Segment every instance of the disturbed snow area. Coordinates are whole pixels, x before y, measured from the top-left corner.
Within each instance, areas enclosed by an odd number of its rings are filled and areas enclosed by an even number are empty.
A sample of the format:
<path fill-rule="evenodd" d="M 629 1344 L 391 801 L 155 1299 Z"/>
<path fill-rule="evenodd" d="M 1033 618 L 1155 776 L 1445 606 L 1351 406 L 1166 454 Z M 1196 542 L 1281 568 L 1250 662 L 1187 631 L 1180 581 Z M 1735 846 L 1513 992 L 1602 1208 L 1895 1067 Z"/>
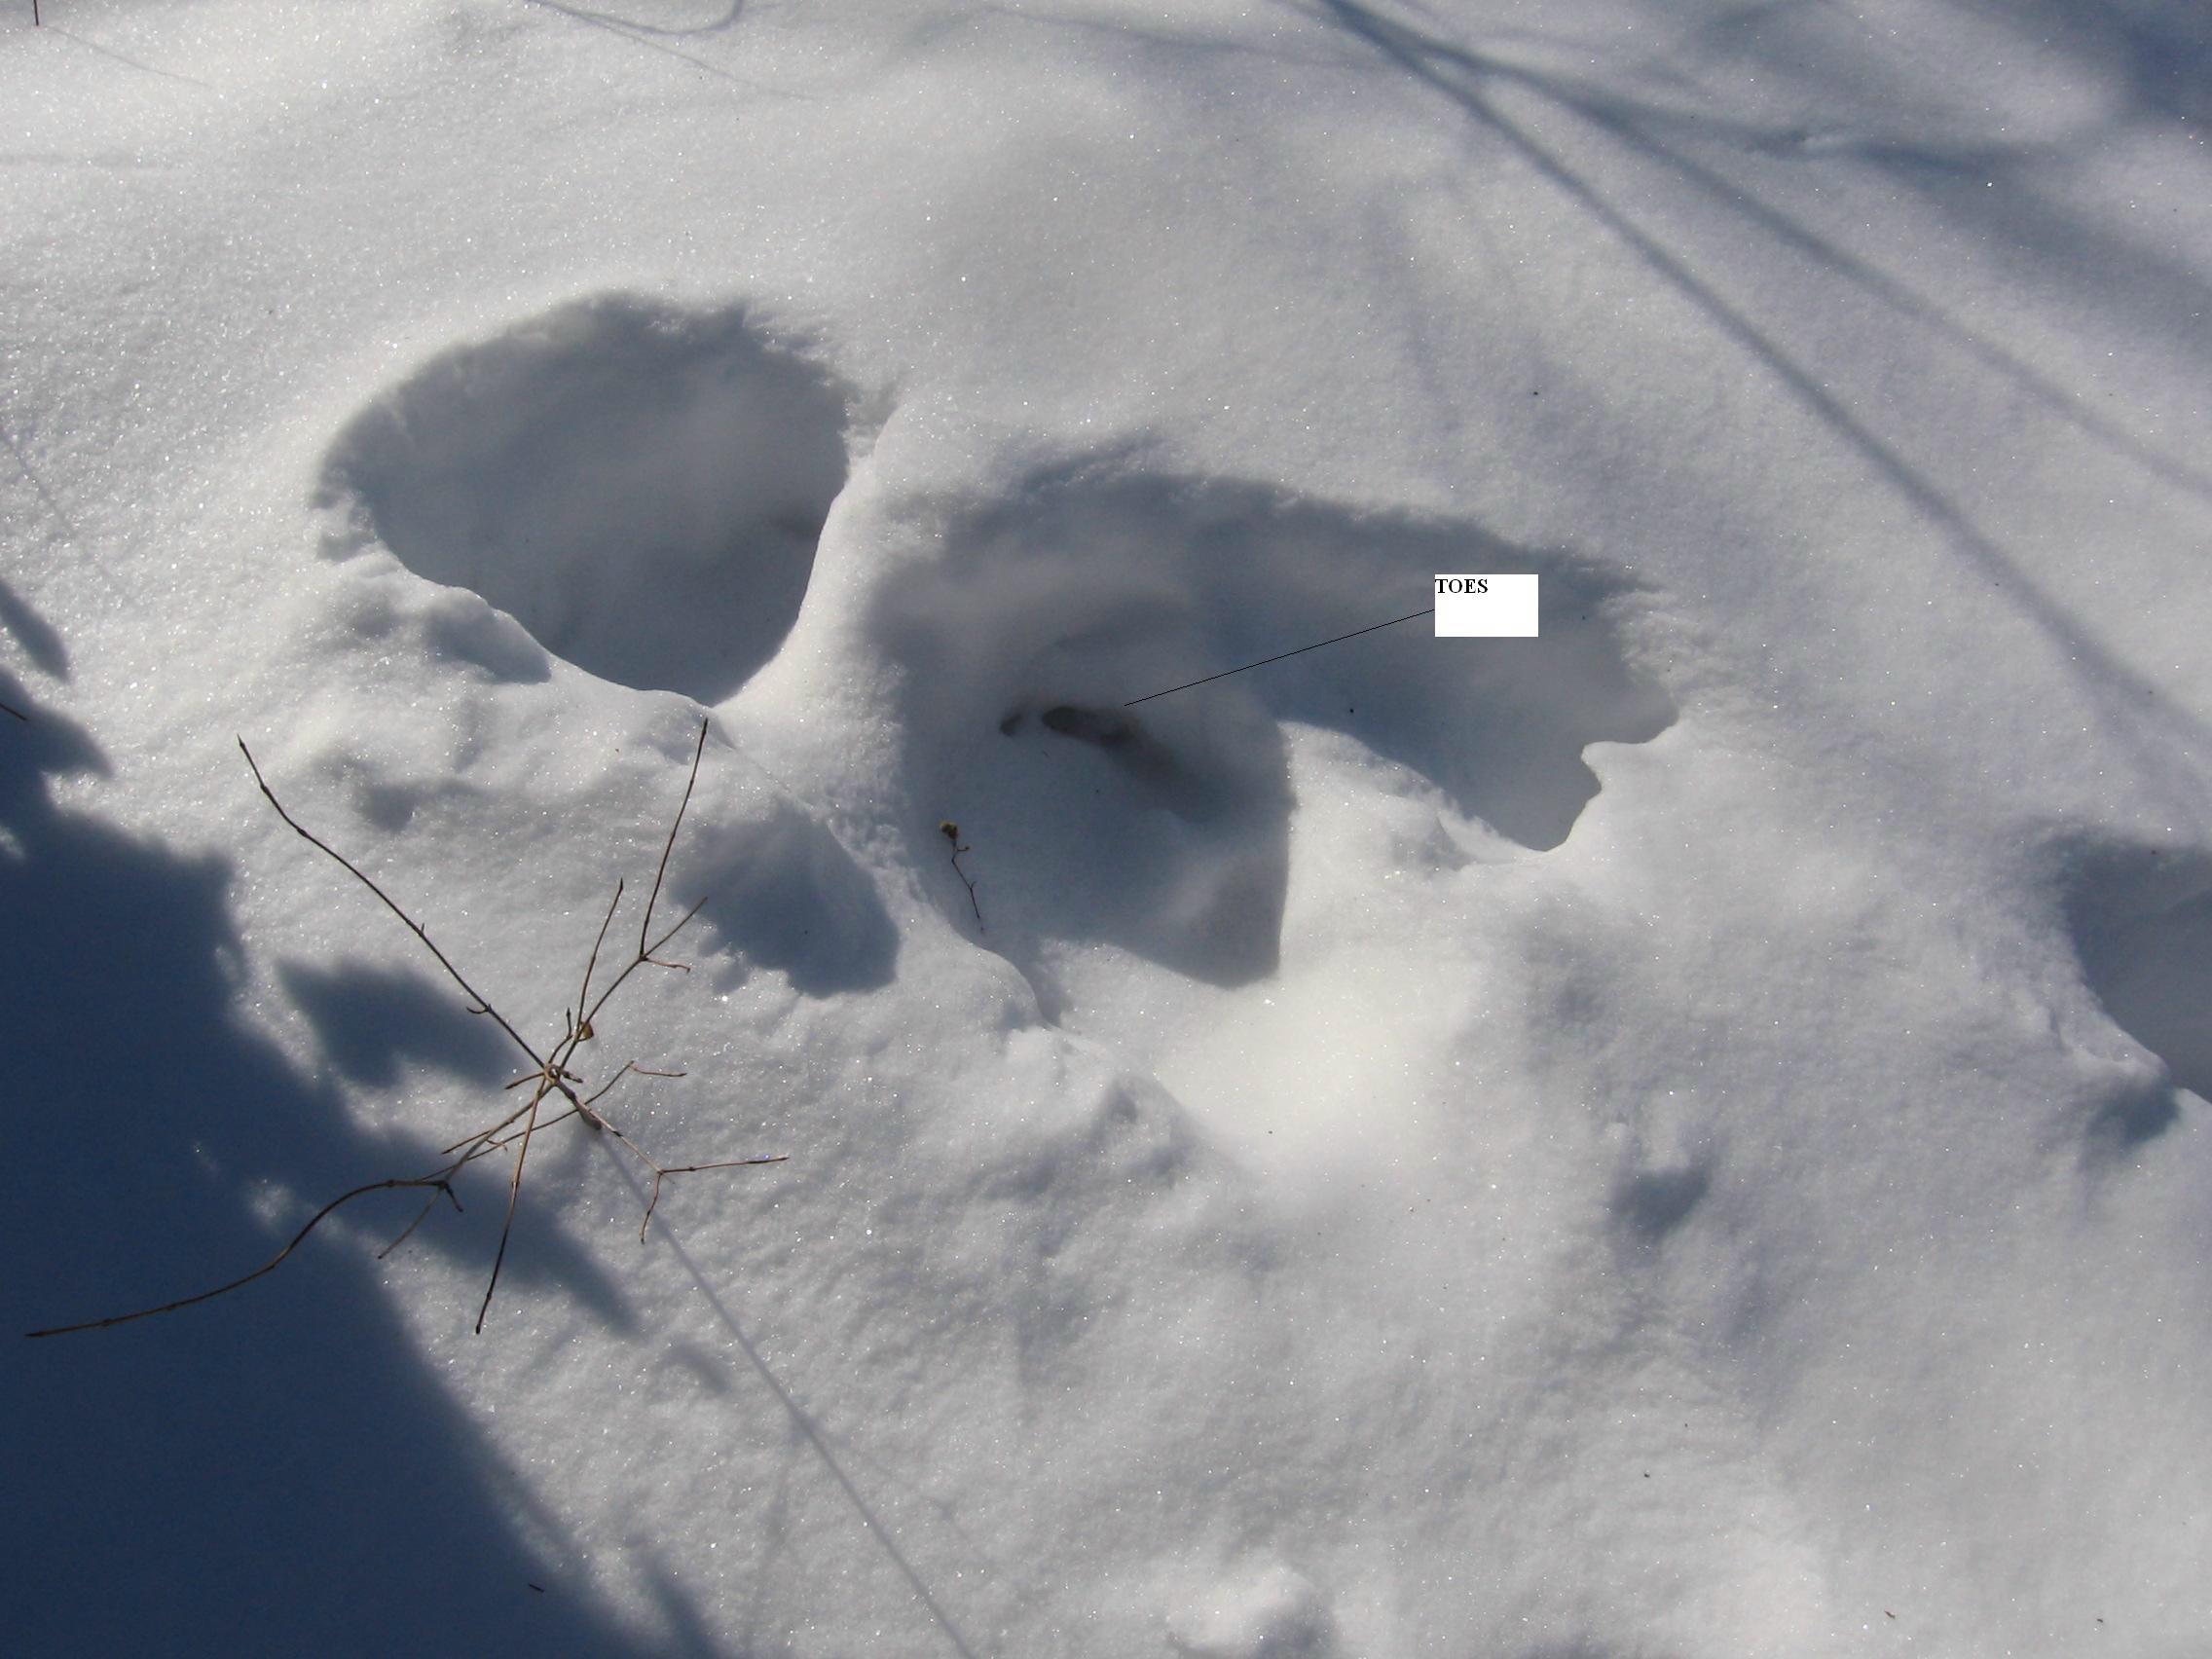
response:
<path fill-rule="evenodd" d="M 8 1629 L 23 1652 L 1138 1655 L 1324 1659 L 2205 1652 L 2212 1011 L 2212 27 L 2163 3 L 1396 2 L 777 6 L 714 0 L 57 0 L 0 24 L 0 887 L 13 1139 L 6 1311 L 22 1331 L 181 1297 L 253 1266 L 337 1192 L 433 1165 L 437 1148 L 505 1112 L 512 1056 L 396 921 L 267 810 L 234 744 L 242 735 L 287 807 L 387 887 L 519 1027 L 555 1034 L 617 876 L 633 930 L 705 716 L 708 746 L 668 873 L 688 968 L 628 984 L 583 1051 L 594 1086 L 638 1061 L 607 1107 L 664 1164 L 785 1153 L 787 1163 L 673 1179 L 639 1244 L 640 1167 L 571 1122 L 535 1140 L 491 1317 L 471 1335 L 507 1192 L 491 1160 L 388 1260 L 409 1206 L 349 1208 L 266 1281 L 180 1314 L 8 1348 Z M 1540 639 L 1446 641 L 1410 622 L 1131 707 L 1156 691 L 1419 608 L 1448 571 L 1539 573 Z"/>

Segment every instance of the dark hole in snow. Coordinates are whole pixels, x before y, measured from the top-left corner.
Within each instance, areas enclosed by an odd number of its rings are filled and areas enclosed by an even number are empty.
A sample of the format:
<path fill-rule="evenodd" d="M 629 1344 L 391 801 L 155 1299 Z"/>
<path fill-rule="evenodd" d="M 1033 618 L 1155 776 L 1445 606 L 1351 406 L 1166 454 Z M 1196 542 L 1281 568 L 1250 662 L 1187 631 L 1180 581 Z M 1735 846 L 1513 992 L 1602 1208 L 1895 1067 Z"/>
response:
<path fill-rule="evenodd" d="M 1045 711 L 1041 717 L 1042 723 L 1051 731 L 1109 750 L 1127 746 L 1135 740 L 1138 728 L 1133 720 L 1114 711 L 1060 705 Z"/>
<path fill-rule="evenodd" d="M 1633 1234 L 1646 1242 L 1657 1242 L 1684 1223 L 1707 1195 L 1711 1179 L 1708 1169 L 1694 1165 L 1680 1168 L 1651 1171 L 1637 1176 L 1625 1183 L 1613 1201 L 1616 1213 Z"/>
<path fill-rule="evenodd" d="M 2162 1061 L 2176 1086 L 2212 1098 L 2212 856 L 2186 849 L 2102 847 L 2081 855 L 2073 868 L 2065 911 L 2086 982 L 2116 1023 Z M 2103 1107 L 2091 1125 L 2091 1136 L 2128 1149 L 2155 1138 L 2176 1123 L 2180 1108 L 2171 1089 L 2157 1088 Z"/>

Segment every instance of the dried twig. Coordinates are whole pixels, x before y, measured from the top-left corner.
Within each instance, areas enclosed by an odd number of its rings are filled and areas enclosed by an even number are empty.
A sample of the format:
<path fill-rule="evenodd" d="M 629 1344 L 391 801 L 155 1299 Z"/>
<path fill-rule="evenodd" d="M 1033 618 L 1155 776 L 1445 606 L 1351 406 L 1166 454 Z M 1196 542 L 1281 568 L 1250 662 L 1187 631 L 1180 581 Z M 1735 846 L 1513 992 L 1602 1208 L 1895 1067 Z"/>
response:
<path fill-rule="evenodd" d="M 962 854 L 973 850 L 960 842 L 958 826 L 950 820 L 940 823 L 940 831 L 951 845 L 951 864 L 956 873 L 966 886 L 980 933 L 985 930 L 977 896 L 976 884 L 960 866 L 959 860 Z"/>
<path fill-rule="evenodd" d="M 261 793 L 286 826 L 305 841 L 329 857 L 362 884 L 418 938 L 451 978 L 467 995 L 471 1012 L 490 1015 L 521 1051 L 543 1072 L 546 1062 L 517 1030 L 475 989 L 430 939 L 425 930 L 358 866 L 296 822 L 274 793 L 241 738 L 237 741 Z"/>
<path fill-rule="evenodd" d="M 257 1269 L 223 1285 L 152 1308 L 92 1321 L 26 1333 L 33 1338 L 106 1328 L 187 1308 L 235 1291 L 275 1271 L 327 1216 L 354 1198 L 379 1191 L 430 1186 L 452 1195 L 447 1180 L 434 1176 L 389 1179 L 357 1187 L 323 1205 L 274 1257 Z"/>
<path fill-rule="evenodd" d="M 687 966 L 658 955 L 699 912 L 699 903 L 655 938 L 652 920 L 677 837 L 696 784 L 708 727 L 703 719 L 682 796 L 661 853 L 641 926 L 637 952 L 594 998 L 591 989 L 602 950 L 625 889 L 619 881 L 588 954 L 575 1008 L 565 1012 L 562 1035 L 542 1055 L 433 942 L 425 929 L 358 866 L 295 821 L 275 794 L 241 739 L 239 745 L 262 793 L 288 828 L 353 876 L 412 932 L 467 999 L 471 1012 L 490 1017 L 531 1063 L 506 1088 L 530 1088 L 526 1101 L 499 1121 L 442 1149 L 446 1162 L 424 1174 L 370 1183 L 342 1195 L 319 1209 L 270 1261 L 240 1278 L 192 1296 L 125 1314 L 27 1333 L 34 1338 L 105 1328 L 193 1306 L 240 1288 L 279 1267 L 323 1220 L 352 1199 L 386 1190 L 427 1189 L 424 1208 L 378 1257 L 385 1258 L 414 1234 L 442 1195 L 461 1209 L 452 1182 L 470 1163 L 513 1147 L 515 1151 L 499 1240 L 474 1328 L 480 1332 L 499 1278 L 512 1229 L 530 1145 L 535 1135 L 574 1117 L 595 1132 L 606 1131 L 652 1171 L 654 1179 L 639 1234 L 642 1242 L 667 1176 L 785 1161 L 781 1155 L 670 1166 L 658 1163 L 605 1115 L 598 1103 L 628 1075 L 675 1079 L 684 1074 L 627 1063 L 589 1095 L 577 1092 L 585 1080 L 571 1066 L 582 1045 L 595 1039 L 595 1020 L 636 970 L 648 964 L 687 973 Z M 557 1095 L 564 1108 L 541 1118 L 548 1100 Z"/>

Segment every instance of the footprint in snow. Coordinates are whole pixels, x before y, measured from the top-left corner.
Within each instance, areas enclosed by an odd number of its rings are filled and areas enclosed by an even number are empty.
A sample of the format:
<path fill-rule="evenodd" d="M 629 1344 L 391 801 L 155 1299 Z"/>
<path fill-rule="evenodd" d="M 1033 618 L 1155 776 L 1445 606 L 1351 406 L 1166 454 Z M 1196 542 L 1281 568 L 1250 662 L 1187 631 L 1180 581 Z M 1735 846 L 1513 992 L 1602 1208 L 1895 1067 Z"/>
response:
<path fill-rule="evenodd" d="M 581 300 L 435 357 L 357 415 L 329 449 L 314 504 L 327 515 L 326 551 L 341 558 L 380 545 L 427 580 L 470 591 L 516 621 L 542 648 L 598 677 L 635 687 L 674 690 L 710 705 L 726 699 L 774 653 L 798 615 L 825 518 L 847 478 L 847 395 L 830 378 L 738 307 L 694 311 L 624 295 Z M 487 617 L 452 653 L 510 678 L 532 678 L 530 656 L 503 645 Z"/>
<path fill-rule="evenodd" d="M 1284 724 L 1331 727 L 1429 781 L 1464 812 L 1531 850 L 1560 845 L 1599 787 L 1581 753 L 1595 741 L 1644 742 L 1673 721 L 1673 706 L 1625 654 L 1619 630 L 1631 583 L 1583 560 L 1505 543 L 1473 523 L 1344 509 L 1266 486 L 1151 475 L 1105 463 L 1042 472 L 995 500 L 934 508 L 940 555 L 884 584 L 870 617 L 877 651 L 903 674 L 898 713 L 905 783 L 924 807 L 912 830 L 916 866 L 944 864 L 931 837 L 940 817 L 956 816 L 981 889 L 987 943 L 1020 964 L 1050 1005 L 1049 945 L 1108 943 L 1214 985 L 1244 985 L 1277 970 L 1293 812 Z M 1425 604 L 1437 571 L 1535 571 L 1543 579 L 1538 640 L 1437 641 L 1424 617 L 1157 699 L 1150 694 L 1331 637 Z M 969 904 L 945 870 L 940 901 L 955 915 Z"/>

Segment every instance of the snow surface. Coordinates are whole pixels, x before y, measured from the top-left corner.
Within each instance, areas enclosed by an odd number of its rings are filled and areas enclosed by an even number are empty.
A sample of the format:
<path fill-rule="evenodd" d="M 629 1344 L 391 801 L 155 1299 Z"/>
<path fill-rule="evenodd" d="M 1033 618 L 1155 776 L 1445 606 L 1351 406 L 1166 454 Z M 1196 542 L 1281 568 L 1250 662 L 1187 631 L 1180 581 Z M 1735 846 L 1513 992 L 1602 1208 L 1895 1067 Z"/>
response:
<path fill-rule="evenodd" d="M 674 1177 L 640 1247 L 640 1167 L 571 1122 L 535 1140 L 498 1300 L 472 1335 L 506 1189 L 490 1161 L 388 1261 L 405 1195 L 345 1210 L 267 1280 L 180 1314 L 7 1348 L 6 1644 L 17 1653 L 1299 1656 L 2200 1655 L 2212 1650 L 2212 21 L 2171 0 L 49 0 L 0 21 L 0 951 L 10 1140 L 6 1315 L 24 1331 L 181 1297 L 253 1266 L 336 1192 L 417 1170 L 505 1110 L 515 1058 L 389 914 L 268 810 L 234 744 L 242 735 L 290 810 L 375 874 L 534 1041 L 557 1032 L 617 875 L 633 930 L 706 704 L 712 730 L 663 903 L 706 902 L 675 973 L 631 981 L 585 1051 L 595 1084 L 640 1061 L 607 1108 L 666 1164 L 784 1152 L 786 1164 Z M 1432 571 L 1539 571 L 1541 639 L 1441 642 L 1412 622 L 1127 709 L 1148 693 L 1419 608 Z"/>

